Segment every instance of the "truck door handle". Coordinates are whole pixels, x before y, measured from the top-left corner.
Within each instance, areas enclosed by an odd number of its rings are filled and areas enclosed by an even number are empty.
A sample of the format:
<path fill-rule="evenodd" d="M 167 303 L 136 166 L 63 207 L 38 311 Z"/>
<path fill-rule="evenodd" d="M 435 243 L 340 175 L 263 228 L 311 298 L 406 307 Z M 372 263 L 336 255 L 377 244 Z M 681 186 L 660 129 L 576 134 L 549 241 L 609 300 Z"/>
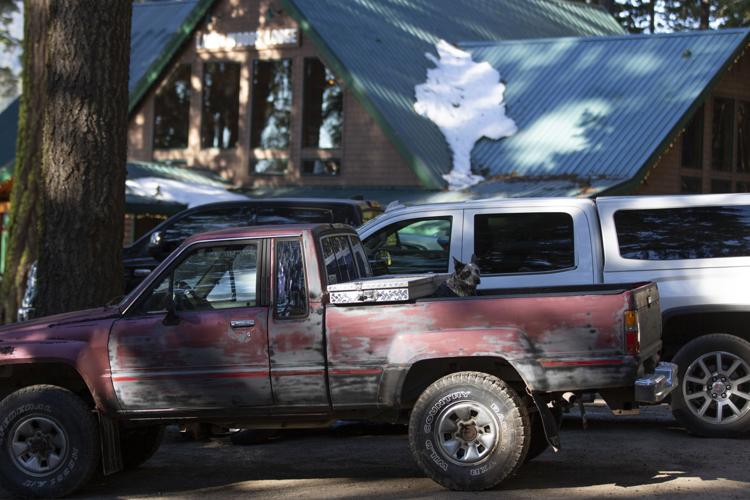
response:
<path fill-rule="evenodd" d="M 255 325 L 255 321 L 253 320 L 232 320 L 231 322 L 230 320 L 230 325 L 233 329 L 236 328 L 245 328 L 254 327 Z"/>

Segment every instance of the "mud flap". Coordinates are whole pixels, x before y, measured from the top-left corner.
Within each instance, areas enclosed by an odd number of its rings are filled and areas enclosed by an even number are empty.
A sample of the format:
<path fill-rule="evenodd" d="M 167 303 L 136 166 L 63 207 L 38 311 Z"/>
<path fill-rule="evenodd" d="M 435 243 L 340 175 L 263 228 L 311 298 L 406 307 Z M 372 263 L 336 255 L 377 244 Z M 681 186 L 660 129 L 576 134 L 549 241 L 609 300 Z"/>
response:
<path fill-rule="evenodd" d="M 119 429 L 117 422 L 98 413 L 99 429 L 101 448 L 102 474 L 106 476 L 114 474 L 123 470 L 123 460 L 120 446 Z"/>
<path fill-rule="evenodd" d="M 561 444 L 559 434 L 559 429 L 555 418 L 545 400 L 538 393 L 530 392 L 530 394 L 537 408 L 541 418 L 547 441 L 554 452 L 558 452 L 561 448 Z"/>

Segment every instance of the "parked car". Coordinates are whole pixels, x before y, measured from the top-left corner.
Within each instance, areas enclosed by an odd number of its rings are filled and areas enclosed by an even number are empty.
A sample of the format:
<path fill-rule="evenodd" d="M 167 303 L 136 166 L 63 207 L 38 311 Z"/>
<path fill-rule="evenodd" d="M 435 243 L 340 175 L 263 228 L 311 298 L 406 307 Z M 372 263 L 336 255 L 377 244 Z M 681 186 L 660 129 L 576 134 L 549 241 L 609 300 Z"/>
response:
<path fill-rule="evenodd" d="M 336 420 L 410 421 L 410 447 L 424 472 L 439 483 L 453 489 L 486 489 L 499 483 L 550 443 L 560 446 L 554 413 L 564 402 L 563 393 L 600 392 L 616 409 L 631 409 L 641 402 L 661 401 L 674 386 L 676 366 L 657 363 L 661 342 L 658 292 L 654 284 L 572 287 L 518 291 L 486 290 L 480 297 L 440 298 L 391 295 L 403 279 L 387 280 L 377 294 L 353 295 L 355 303 L 334 304 L 332 286 L 357 291 L 370 273 L 357 232 L 348 226 L 325 224 L 234 229 L 198 235 L 187 240 L 116 307 L 69 313 L 0 328 L 0 480 L 4 488 L 23 496 L 61 496 L 75 491 L 100 469 L 106 475 L 144 462 L 157 450 L 165 422 L 204 422 L 231 428 L 277 428 L 325 426 Z"/>
<path fill-rule="evenodd" d="M 606 197 L 591 200 L 559 198 L 479 201 L 393 208 L 358 230 L 376 273 L 451 272 L 453 257 L 466 262 L 474 254 L 482 272 L 482 286 L 488 289 L 603 284 L 653 280 L 659 284 L 664 322 L 664 358 L 679 364 L 681 387 L 671 398 L 673 413 L 692 433 L 709 436 L 735 436 L 750 433 L 750 272 L 750 194 Z"/>
<path fill-rule="evenodd" d="M 123 250 L 125 272 L 126 291 L 130 291 L 146 276 L 172 251 L 187 238 L 197 233 L 233 227 L 298 223 L 342 223 L 357 227 L 382 212 L 382 208 L 377 202 L 351 199 L 286 198 L 271 198 L 206 204 L 180 212 L 162 223 Z"/>

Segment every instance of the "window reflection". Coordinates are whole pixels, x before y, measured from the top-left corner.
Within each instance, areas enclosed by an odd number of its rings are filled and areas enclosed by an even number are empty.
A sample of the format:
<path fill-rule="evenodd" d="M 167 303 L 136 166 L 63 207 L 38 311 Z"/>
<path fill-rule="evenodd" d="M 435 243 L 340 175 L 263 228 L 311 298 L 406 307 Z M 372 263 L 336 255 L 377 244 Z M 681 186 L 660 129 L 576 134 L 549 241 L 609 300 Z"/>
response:
<path fill-rule="evenodd" d="M 733 149 L 734 119 L 734 101 L 730 99 L 716 98 L 714 101 L 713 120 L 712 155 L 712 168 L 716 170 L 726 171 L 731 169 Z"/>
<path fill-rule="evenodd" d="M 304 316 L 307 312 L 307 298 L 301 242 L 297 240 L 282 240 L 276 242 L 276 269 L 275 308 L 276 318 L 283 319 Z"/>
<path fill-rule="evenodd" d="M 303 167 L 303 173 L 307 175 L 336 176 L 340 175 L 341 168 L 339 159 L 308 159 L 303 161 L 302 165 Z"/>
<path fill-rule="evenodd" d="M 173 148 L 186 148 L 188 144 L 189 122 L 189 111 L 191 90 L 190 79 L 192 67 L 188 64 L 179 64 L 170 75 L 164 85 L 157 91 L 154 101 L 154 127 L 153 138 L 154 148 L 160 149 Z"/>
<path fill-rule="evenodd" d="M 201 143 L 203 148 L 230 148 L 236 146 L 238 135 L 239 92 L 240 64 L 228 62 L 213 62 L 204 64 L 201 132 Z"/>
<path fill-rule="evenodd" d="M 341 136 L 343 116 L 343 97 L 342 90 L 334 74 L 317 58 L 305 59 L 304 101 L 303 118 L 303 147 L 310 147 L 322 149 L 339 148 L 341 144 Z"/>
<path fill-rule="evenodd" d="M 253 161 L 252 170 L 255 174 L 274 175 L 282 175 L 286 173 L 288 165 L 288 159 L 284 158 L 270 158 L 268 159 L 258 159 Z"/>
<path fill-rule="evenodd" d="M 253 148 L 270 149 L 285 149 L 289 147 L 292 98 L 291 69 L 291 60 L 286 58 L 281 60 L 264 61 L 258 60 L 254 61 L 253 76 L 252 121 L 251 144 Z M 267 173 L 262 171 L 258 173 Z"/>

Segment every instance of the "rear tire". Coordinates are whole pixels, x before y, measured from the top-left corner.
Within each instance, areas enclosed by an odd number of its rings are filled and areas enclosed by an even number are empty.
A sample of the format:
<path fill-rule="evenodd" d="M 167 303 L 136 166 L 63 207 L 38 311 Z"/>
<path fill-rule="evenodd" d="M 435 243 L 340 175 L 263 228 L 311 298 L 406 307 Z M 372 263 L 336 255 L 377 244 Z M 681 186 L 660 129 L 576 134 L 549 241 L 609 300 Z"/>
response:
<path fill-rule="evenodd" d="M 162 442 L 165 431 L 165 427 L 160 425 L 155 426 L 135 427 L 133 428 L 120 430 L 120 444 L 123 461 L 123 465 L 126 470 L 135 469 L 151 458 L 158 450 Z"/>
<path fill-rule="evenodd" d="M 696 338 L 681 348 L 672 361 L 678 364 L 679 388 L 672 393 L 671 406 L 674 417 L 692 434 L 708 437 L 742 437 L 750 434 L 750 343 L 736 336 L 725 334 L 713 334 Z"/>
<path fill-rule="evenodd" d="M 16 391 L 0 402 L 0 481 L 3 487 L 19 496 L 26 497 L 60 497 L 70 494 L 88 482 L 96 471 L 99 463 L 100 452 L 98 428 L 94 413 L 83 400 L 67 389 L 49 385 L 35 385 Z"/>
<path fill-rule="evenodd" d="M 514 390 L 495 376 L 477 372 L 459 372 L 442 378 L 431 385 L 420 396 L 412 410 L 409 427 L 409 437 L 412 454 L 422 470 L 436 482 L 450 489 L 466 491 L 490 489 L 515 473 L 523 462 L 530 444 L 530 422 L 527 409 Z"/>

